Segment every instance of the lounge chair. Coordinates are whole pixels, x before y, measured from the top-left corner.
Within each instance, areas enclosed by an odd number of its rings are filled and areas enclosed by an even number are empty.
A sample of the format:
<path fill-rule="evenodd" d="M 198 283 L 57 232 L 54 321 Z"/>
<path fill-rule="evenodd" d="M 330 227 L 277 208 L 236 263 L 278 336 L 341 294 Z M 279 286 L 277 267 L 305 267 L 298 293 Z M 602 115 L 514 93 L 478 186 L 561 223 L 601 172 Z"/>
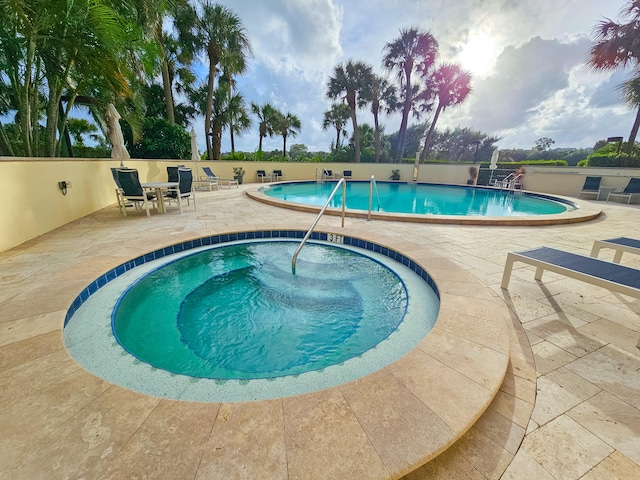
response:
<path fill-rule="evenodd" d="M 333 179 L 335 178 L 333 173 L 332 170 L 323 169 L 323 179 Z"/>
<path fill-rule="evenodd" d="M 517 261 L 536 266 L 535 280 L 541 280 L 544 270 L 550 271 L 636 298 L 640 298 L 640 270 L 635 269 L 599 259 L 567 252 L 547 247 L 541 247 L 530 250 L 508 253 L 501 284 L 502 289 L 508 289 L 513 265 Z"/>
<path fill-rule="evenodd" d="M 167 167 L 168 177 L 168 182 L 178 182 L 178 187 L 169 189 L 165 195 L 165 198 L 170 201 L 176 201 L 179 207 L 181 213 L 183 213 L 182 200 L 187 199 L 187 205 L 190 205 L 190 199 L 193 198 L 194 210 L 197 210 L 196 204 L 195 193 L 193 186 L 193 176 L 191 168 L 175 167 Z"/>
<path fill-rule="evenodd" d="M 352 177 L 352 171 L 350 170 L 343 170 L 343 175 L 341 176 L 345 179 L 351 179 Z"/>
<path fill-rule="evenodd" d="M 156 195 L 152 193 L 148 193 L 144 191 L 139 180 L 138 171 L 134 169 L 118 168 L 115 172 L 116 177 L 114 179 L 119 187 L 119 207 L 125 217 L 127 202 L 131 202 L 137 211 L 141 211 L 143 205 L 147 215 L 150 216 L 149 203 L 155 201 Z"/>
<path fill-rule="evenodd" d="M 624 252 L 636 254 L 640 254 L 640 240 L 633 239 L 625 237 L 619 237 L 617 238 L 595 241 L 591 252 L 591 257 L 597 257 L 601 249 L 607 248 L 615 250 L 613 261 L 615 263 L 620 263 Z"/>
<path fill-rule="evenodd" d="M 596 199 L 599 197 L 601 190 L 601 183 L 602 177 L 598 177 L 586 176 L 584 184 L 578 193 L 578 199 L 583 194 L 595 195 Z"/>
<path fill-rule="evenodd" d="M 281 170 L 273 170 L 272 175 L 272 177 L 276 182 L 280 180 L 284 180 L 286 177 L 282 172 Z"/>
<path fill-rule="evenodd" d="M 608 201 L 613 197 L 617 198 L 618 197 L 627 199 L 626 203 L 629 204 L 631 200 L 635 196 L 640 196 L 640 178 L 631 178 L 628 183 L 624 190 L 617 192 L 615 191 L 608 194 L 607 201 Z"/>
<path fill-rule="evenodd" d="M 222 178 L 215 175 L 209 167 L 201 167 L 206 177 L 201 177 L 201 181 L 205 181 L 214 182 L 218 185 L 227 185 L 229 190 L 233 184 L 238 188 L 238 181 L 235 179 Z"/>
<path fill-rule="evenodd" d="M 256 173 L 256 181 L 260 180 L 263 184 L 265 180 L 269 182 L 271 181 L 271 176 L 267 174 L 265 170 L 257 170 Z"/>

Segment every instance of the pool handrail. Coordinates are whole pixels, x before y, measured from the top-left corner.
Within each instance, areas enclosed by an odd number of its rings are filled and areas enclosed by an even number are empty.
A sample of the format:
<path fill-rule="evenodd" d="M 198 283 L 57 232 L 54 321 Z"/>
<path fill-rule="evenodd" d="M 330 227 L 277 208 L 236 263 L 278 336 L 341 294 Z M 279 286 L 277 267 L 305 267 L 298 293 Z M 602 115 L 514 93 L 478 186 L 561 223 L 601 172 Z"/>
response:
<path fill-rule="evenodd" d="M 342 222 L 341 226 L 344 227 L 346 199 L 346 182 L 344 178 L 341 178 L 337 183 L 324 205 L 320 211 L 295 252 L 292 259 L 292 274 L 295 274 L 295 268 L 298 255 L 306 242 L 311 235 L 314 229 L 327 208 L 332 199 L 338 191 L 338 189 L 342 184 L 342 196 L 343 194 L 342 203 Z"/>
<path fill-rule="evenodd" d="M 371 175 L 370 181 L 369 204 L 368 215 L 367 220 L 370 221 L 371 219 L 372 205 L 373 193 L 373 189 L 375 185 L 376 194 L 378 201 L 378 212 L 380 209 L 380 203 L 379 193 L 377 187 L 377 183 L 374 175 Z"/>

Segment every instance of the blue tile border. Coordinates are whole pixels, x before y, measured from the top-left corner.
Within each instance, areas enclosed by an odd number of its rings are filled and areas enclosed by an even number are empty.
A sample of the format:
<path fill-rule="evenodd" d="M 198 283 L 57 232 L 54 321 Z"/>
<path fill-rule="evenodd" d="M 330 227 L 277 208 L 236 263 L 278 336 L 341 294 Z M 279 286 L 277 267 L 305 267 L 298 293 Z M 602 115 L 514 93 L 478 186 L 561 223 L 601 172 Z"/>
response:
<path fill-rule="evenodd" d="M 121 264 L 103 274 L 81 291 L 79 295 L 73 301 L 66 314 L 64 322 L 65 328 L 73 315 L 88 298 L 109 282 L 135 267 L 165 256 L 199 247 L 248 239 L 287 238 L 302 239 L 307 232 L 299 230 L 263 230 L 210 236 L 184 242 L 152 251 Z M 407 267 L 427 282 L 440 300 L 440 294 L 434 281 L 425 270 L 408 257 L 393 250 L 375 243 L 348 236 L 343 236 L 343 243 L 349 245 L 376 252 L 395 260 Z M 327 241 L 327 233 L 314 231 L 310 238 L 314 240 Z"/>

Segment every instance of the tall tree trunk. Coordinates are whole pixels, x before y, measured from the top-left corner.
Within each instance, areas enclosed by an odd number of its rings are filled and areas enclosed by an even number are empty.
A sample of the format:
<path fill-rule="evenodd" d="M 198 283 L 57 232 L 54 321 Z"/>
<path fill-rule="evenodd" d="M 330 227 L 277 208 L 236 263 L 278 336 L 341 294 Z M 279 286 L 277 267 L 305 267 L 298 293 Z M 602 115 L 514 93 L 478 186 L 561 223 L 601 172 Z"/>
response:
<path fill-rule="evenodd" d="M 411 71 L 412 73 L 413 62 L 408 61 L 405 67 L 405 78 L 406 82 L 405 89 L 405 101 L 403 107 L 402 118 L 398 138 L 398 146 L 396 162 L 398 163 L 402 163 L 406 138 L 406 132 L 408 124 L 408 118 L 411 110 L 412 100 Z"/>
<path fill-rule="evenodd" d="M 155 25 L 155 35 L 161 50 L 162 58 L 162 62 L 161 66 L 163 85 L 167 115 L 167 119 L 171 124 L 175 124 L 174 105 L 172 90 L 171 80 L 169 72 L 169 67 L 163 42 L 162 29 L 162 17 L 160 17 Z"/>
<path fill-rule="evenodd" d="M 338 151 L 340 147 L 340 140 L 341 128 L 336 128 L 337 133 L 335 147 L 335 151 Z"/>
<path fill-rule="evenodd" d="M 435 129 L 436 124 L 439 116 L 442 110 L 442 107 L 439 103 L 434 116 L 434 117 L 427 134 L 422 152 L 420 156 L 421 159 L 426 159 L 429 143 Z"/>
<path fill-rule="evenodd" d="M 169 75 L 168 64 L 165 58 L 163 58 L 162 65 L 162 73 L 164 93 L 167 113 L 167 119 L 171 124 L 175 124 L 174 105 L 171 84 Z"/>
<path fill-rule="evenodd" d="M 374 124 L 375 132 L 374 130 L 375 140 L 375 162 L 380 164 L 380 153 L 381 147 L 380 132 L 378 115 L 378 111 L 374 110 L 373 114 L 374 118 Z"/>
<path fill-rule="evenodd" d="M 2 124 L 0 121 L 0 156 L 14 156 L 14 152 L 11 144 L 2 126 Z"/>
<path fill-rule="evenodd" d="M 49 96 L 47 107 L 47 114 L 45 136 L 45 149 L 44 153 L 45 157 L 55 157 L 58 125 L 59 115 L 58 117 L 58 112 L 62 90 L 61 83 L 58 79 L 48 78 Z"/>
<path fill-rule="evenodd" d="M 69 131 L 67 127 L 67 114 L 64 110 L 62 106 L 62 102 L 60 100 L 58 103 L 58 131 L 60 136 L 60 140 L 57 145 L 56 152 L 56 156 L 59 157 L 64 156 L 73 158 L 74 156 L 73 149 L 70 136 Z M 67 155 L 63 155 L 64 152 Z"/>
<path fill-rule="evenodd" d="M 210 63 L 207 94 L 205 113 L 205 133 L 207 152 L 207 158 L 210 160 L 217 160 L 214 156 L 212 145 L 212 136 L 214 132 L 212 131 L 211 126 L 212 108 L 216 67 L 211 58 L 210 59 Z"/>
<path fill-rule="evenodd" d="M 36 79 L 32 77 L 34 67 L 36 43 L 32 39 L 28 44 L 24 74 L 24 82 L 21 97 L 21 104 L 22 110 L 20 113 L 20 124 L 25 156 L 29 157 L 33 156 L 32 139 L 33 141 L 32 118 L 32 114 L 37 117 L 37 112 L 31 112 L 31 102 L 32 80 L 35 84 Z"/>
<path fill-rule="evenodd" d="M 287 135 L 283 135 L 283 156 L 286 160 L 286 141 Z"/>
<path fill-rule="evenodd" d="M 222 135 L 223 131 L 221 122 L 217 117 L 213 122 L 213 133 L 212 137 L 213 149 L 212 147 L 214 158 L 219 160 L 221 156 L 221 147 Z"/>
<path fill-rule="evenodd" d="M 229 114 L 229 127 L 230 139 L 231 151 L 233 155 L 235 153 L 234 130 L 234 115 L 230 109 Z M 229 106 L 231 105 L 232 97 L 233 83 L 231 77 L 229 78 L 228 101 Z"/>
<path fill-rule="evenodd" d="M 259 138 L 259 145 L 258 152 L 262 152 L 262 143 L 263 137 L 260 133 Z"/>
<path fill-rule="evenodd" d="M 639 105 L 636 115 L 629 137 L 629 139 L 626 147 L 626 151 L 629 155 L 632 153 L 635 143 L 636 138 L 640 127 L 640 107 Z"/>
<path fill-rule="evenodd" d="M 354 131 L 355 153 L 355 163 L 360 163 L 361 159 L 360 144 L 360 133 L 358 127 L 355 109 L 352 109 L 351 114 L 352 123 Z"/>
<path fill-rule="evenodd" d="M 351 117 L 354 134 L 355 152 L 355 163 L 360 163 L 361 159 L 360 146 L 360 133 L 358 128 L 356 110 L 356 96 L 355 91 L 348 91 L 346 97 L 347 103 L 350 108 Z"/>

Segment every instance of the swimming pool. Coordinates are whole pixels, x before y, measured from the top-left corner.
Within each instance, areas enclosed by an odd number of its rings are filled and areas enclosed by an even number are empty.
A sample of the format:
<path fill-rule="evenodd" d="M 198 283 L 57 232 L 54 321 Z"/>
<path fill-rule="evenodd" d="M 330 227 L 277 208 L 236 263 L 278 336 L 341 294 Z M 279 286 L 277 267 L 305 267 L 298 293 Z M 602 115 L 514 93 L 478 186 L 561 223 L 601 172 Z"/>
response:
<path fill-rule="evenodd" d="M 290 238 L 302 238 L 304 231 L 268 231 L 209 237 L 159 250 L 133 260 L 109 272 L 85 289 L 68 312 L 64 332 L 65 343 L 72 356 L 86 368 L 102 378 L 130 389 L 162 397 L 201 401 L 241 401 L 275 398 L 314 391 L 354 380 L 382 368 L 414 348 L 434 325 L 439 307 L 437 288 L 426 272 L 412 260 L 390 249 L 349 237 L 339 237 L 340 244 L 327 243 L 328 234 L 314 233 L 315 240 L 301 251 L 295 277 L 290 272 L 290 256 L 299 244 Z M 316 305 L 321 323 L 310 329 L 315 334 L 325 329 L 338 331 L 338 347 L 327 347 L 321 334 L 320 346 L 332 361 L 300 362 L 296 356 L 284 355 L 269 367 L 256 374 L 256 368 L 264 362 L 255 358 L 242 367 L 236 361 L 237 350 L 224 348 L 223 357 L 211 357 L 214 366 L 226 355 L 230 356 L 231 374 L 222 374 L 215 368 L 206 374 L 199 370 L 178 371 L 158 362 L 162 357 L 173 358 L 172 348 L 191 350 L 189 361 L 201 361 L 215 344 L 209 340 L 219 332 L 224 342 L 237 341 L 245 330 L 238 331 L 224 321 L 201 336 L 190 331 L 201 329 L 203 324 L 180 326 L 182 309 L 201 311 L 201 306 L 190 305 L 189 297 L 213 287 L 204 297 L 205 305 L 211 300 L 210 294 L 223 293 L 228 288 L 219 283 L 227 271 L 232 277 L 246 260 L 238 251 L 263 250 L 252 270 L 263 276 L 267 269 L 281 281 L 284 276 L 294 278 L 294 289 L 302 290 L 303 297 L 309 295 L 311 281 L 325 298 Z M 114 310 L 130 311 L 146 301 L 138 316 L 150 329 L 138 331 L 139 343 L 145 348 L 167 344 L 165 339 L 151 334 L 154 329 L 174 330 L 170 348 L 149 360 L 116 341 L 112 329 L 112 320 L 117 322 Z M 379 269 L 373 283 L 382 281 L 378 273 L 387 271 L 390 279 L 396 276 L 400 283 L 381 282 L 380 286 L 397 290 L 400 294 L 395 304 L 371 286 L 362 287 L 362 272 L 352 271 L 345 283 L 344 274 L 338 281 L 327 276 L 357 256 L 364 256 Z M 358 337 L 362 316 L 371 316 L 378 325 L 387 315 L 371 315 L 371 308 L 395 311 L 395 326 L 383 325 L 381 335 L 358 346 L 353 337 Z M 262 338 L 256 350 L 271 349 L 266 355 L 274 354 L 289 341 L 306 341 L 310 330 L 303 330 L 302 335 Z M 178 304 L 167 304 L 162 297 L 144 298 L 162 282 L 179 291 Z M 286 321 L 303 320 L 297 313 L 289 315 L 279 305 L 266 320 L 286 328 Z M 195 281 L 185 281 L 172 270 L 182 262 L 187 262 L 200 271 Z M 346 293 L 356 314 L 340 326 L 340 300 Z M 237 292 L 231 284 L 228 297 L 217 304 L 226 310 L 224 303 L 230 299 L 237 304 L 249 300 L 243 286 Z M 270 335 L 262 325 L 252 335 L 260 338 Z M 141 285 L 144 290 L 129 298 L 125 295 Z M 381 297 L 383 305 L 375 302 L 373 297 Z M 250 321 L 260 321 L 259 315 Z M 331 301 L 332 284 L 334 306 Z"/>
<path fill-rule="evenodd" d="M 412 214 L 457 215 L 472 216 L 500 216 L 556 214 L 575 209 L 574 205 L 547 197 L 497 189 L 449 185 L 387 182 L 377 182 L 373 194 L 372 210 L 380 212 L 390 212 Z M 337 182 L 305 182 L 273 185 L 264 190 L 265 195 L 293 202 L 323 206 Z M 368 210 L 370 193 L 369 182 L 347 182 L 347 208 L 359 210 Z M 338 191 L 330 205 L 337 208 L 342 206 L 342 192 Z"/>
<path fill-rule="evenodd" d="M 596 207 L 589 204 L 583 205 L 566 198 L 528 192 L 515 192 L 486 187 L 398 182 L 378 182 L 372 197 L 371 219 L 440 223 L 522 225 L 537 225 L 578 222 L 594 218 L 602 212 Z M 247 190 L 247 195 L 256 200 L 278 206 L 298 210 L 318 212 L 327 200 L 337 182 L 281 182 L 253 190 Z M 348 181 L 346 187 L 346 197 L 347 217 L 368 217 L 370 194 L 370 181 Z M 328 207 L 327 213 L 336 215 L 342 205 L 342 192 L 340 188 Z"/>

